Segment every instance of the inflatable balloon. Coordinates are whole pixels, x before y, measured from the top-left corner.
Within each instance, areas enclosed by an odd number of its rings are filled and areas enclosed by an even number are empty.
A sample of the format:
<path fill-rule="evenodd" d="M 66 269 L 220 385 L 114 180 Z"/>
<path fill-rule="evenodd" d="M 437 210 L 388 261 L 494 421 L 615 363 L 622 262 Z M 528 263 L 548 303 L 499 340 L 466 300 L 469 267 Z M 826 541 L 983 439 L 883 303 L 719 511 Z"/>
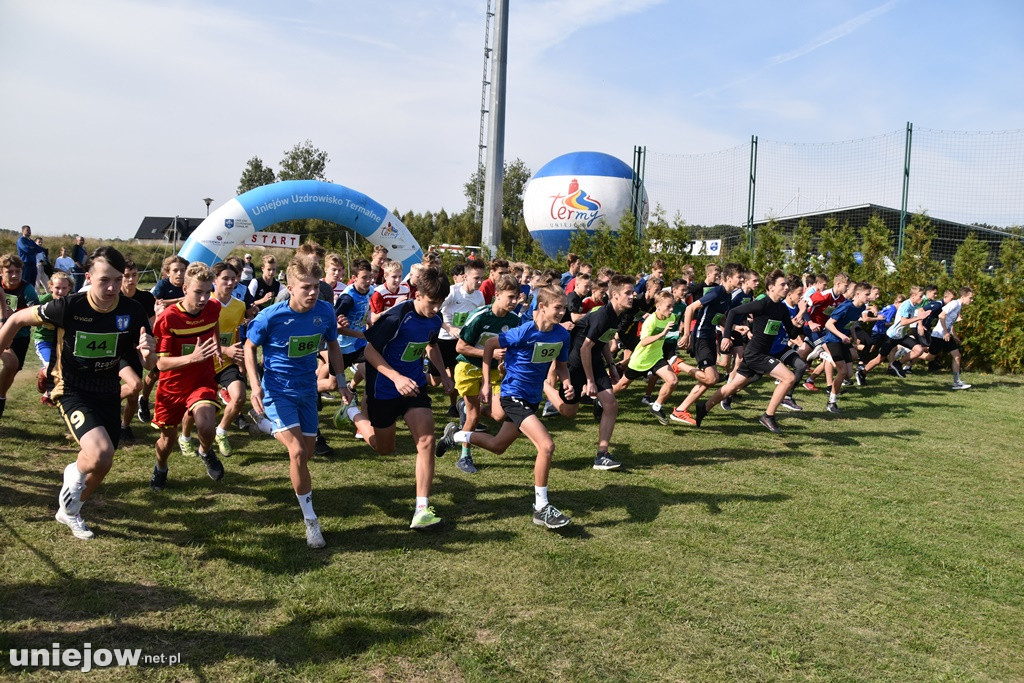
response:
<path fill-rule="evenodd" d="M 614 231 L 618 229 L 622 213 L 631 211 L 633 186 L 633 173 L 631 167 L 616 157 L 598 152 L 573 152 L 553 159 L 536 172 L 527 185 L 524 194 L 524 215 L 528 230 L 548 255 L 554 257 L 560 252 L 567 253 L 571 236 L 580 228 L 592 234 L 602 222 Z M 646 226 L 648 215 L 648 201 L 645 189 L 642 197 L 641 228 Z"/>
<path fill-rule="evenodd" d="M 179 253 L 184 259 L 212 264 L 227 256 L 233 249 L 249 240 L 254 233 L 284 221 L 306 219 L 320 219 L 339 224 L 361 235 L 372 243 L 386 246 L 389 258 L 402 262 L 406 273 L 413 263 L 419 263 L 423 255 L 422 249 L 405 226 L 383 206 L 365 195 L 341 185 L 314 180 L 293 180 L 279 182 L 256 188 L 234 198 L 211 213 L 186 240 Z"/>

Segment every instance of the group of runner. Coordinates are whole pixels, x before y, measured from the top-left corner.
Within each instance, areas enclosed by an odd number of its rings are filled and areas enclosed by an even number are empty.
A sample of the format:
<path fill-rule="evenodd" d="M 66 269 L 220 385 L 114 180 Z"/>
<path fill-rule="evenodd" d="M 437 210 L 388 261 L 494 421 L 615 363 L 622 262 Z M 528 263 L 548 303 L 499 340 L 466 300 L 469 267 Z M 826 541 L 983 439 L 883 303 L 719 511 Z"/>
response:
<path fill-rule="evenodd" d="M 556 445 L 541 418 L 551 415 L 573 418 L 585 402 L 599 424 L 593 469 L 621 469 L 610 449 L 622 391 L 637 380 L 647 383 L 643 402 L 656 422 L 701 425 L 715 406 L 730 410 L 735 396 L 748 384 L 769 375 L 777 384 L 759 423 L 778 434 L 777 409 L 802 410 L 793 395 L 798 386 L 816 392 L 814 377 L 824 373 L 828 388 L 827 412 L 837 413 L 843 386 L 864 384 L 871 370 L 883 366 L 900 377 L 945 353 L 952 357 L 953 389 L 970 388 L 960 379 L 960 343 L 953 327 L 974 295 L 968 287 L 939 299 L 936 287 L 916 287 L 888 307 L 877 308 L 878 288 L 838 273 L 828 288 L 824 276 L 792 277 L 777 269 L 762 278 L 737 264 L 709 265 L 700 281 L 688 267 L 675 280 L 665 281 L 665 263 L 656 259 L 648 276 L 634 277 L 591 267 L 570 253 L 568 272 L 533 271 L 526 264 L 470 259 L 447 276 L 431 253 L 404 278 L 402 264 L 387 259 L 385 248 L 347 265 L 315 244 L 304 244 L 286 268 L 284 285 L 277 284 L 275 260 L 265 257 L 261 276 L 242 286 L 238 280 L 252 265 L 233 258 L 210 266 L 170 256 L 152 293 L 139 290 L 137 265 L 109 246 L 90 254 L 83 291 L 71 294 L 67 274 L 55 273 L 44 298 L 20 278 L 22 265 L 14 254 L 0 257 L 4 293 L 0 342 L 0 419 L 6 407 L 6 393 L 24 360 L 32 335 L 42 366 L 37 382 L 44 402 L 54 404 L 80 447 L 79 457 L 65 468 L 56 518 L 82 540 L 94 537 L 80 510 L 109 470 L 119 442 L 136 440 L 130 426 L 134 415 L 158 430 L 150 487 L 156 492 L 165 489 L 175 440 L 183 455 L 197 456 L 214 482 L 225 476 L 221 457 L 233 454 L 228 431 L 242 424 L 247 388 L 252 409 L 247 411 L 250 434 L 271 433 L 289 453 L 289 476 L 303 519 L 309 547 L 326 545 L 313 503 L 309 458 L 329 450 L 318 426 L 324 398 L 337 392 L 342 402 L 333 420 L 382 454 L 395 450 L 397 419 L 405 420 L 416 448 L 414 529 L 430 528 L 441 521 L 429 501 L 436 458 L 458 448 L 457 468 L 476 474 L 474 448 L 501 454 L 522 434 L 535 446 L 533 523 L 549 528 L 563 527 L 572 521 L 548 500 L 548 476 Z M 448 397 L 450 422 L 437 439 L 429 391 L 435 385 Z M 674 410 L 667 404 L 685 374 L 694 384 Z M 489 433 L 480 424 L 486 416 L 498 426 Z"/>

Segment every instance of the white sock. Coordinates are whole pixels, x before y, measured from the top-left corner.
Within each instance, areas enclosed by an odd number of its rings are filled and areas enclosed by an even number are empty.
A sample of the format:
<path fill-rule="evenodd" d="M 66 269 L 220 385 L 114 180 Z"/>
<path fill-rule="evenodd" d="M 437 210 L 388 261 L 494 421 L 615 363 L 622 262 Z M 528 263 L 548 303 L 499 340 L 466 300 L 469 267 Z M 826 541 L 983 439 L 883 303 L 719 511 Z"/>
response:
<path fill-rule="evenodd" d="M 650 403 L 650 408 L 651 406 L 652 410 L 656 411 L 660 410 L 662 406 L 659 402 L 655 401 Z"/>
<path fill-rule="evenodd" d="M 535 486 L 535 510 L 538 511 L 544 508 L 549 503 L 548 499 L 547 486 Z"/>
<path fill-rule="evenodd" d="M 161 468 L 158 463 L 154 466 L 156 470 L 162 473 L 168 472 L 168 468 L 166 467 Z"/>
<path fill-rule="evenodd" d="M 347 414 L 350 420 L 355 421 L 355 417 L 359 414 L 360 411 L 357 405 L 354 404 L 349 406 L 346 410 L 346 414 Z"/>
<path fill-rule="evenodd" d="M 70 486 L 77 483 L 82 486 L 84 486 L 87 475 L 79 470 L 77 466 L 77 462 L 72 462 L 64 469 L 64 481 Z"/>
<path fill-rule="evenodd" d="M 219 425 L 216 428 L 216 433 L 218 436 L 222 436 L 227 434 L 227 431 L 224 429 Z"/>
<path fill-rule="evenodd" d="M 179 443 L 182 443 L 187 444 L 191 441 L 191 437 L 183 434 L 180 434 L 178 438 Z"/>
<path fill-rule="evenodd" d="M 428 506 L 428 497 L 422 497 L 416 496 L 416 505 L 415 509 L 418 511 L 424 509 Z"/>
<path fill-rule="evenodd" d="M 296 494 L 304 519 L 314 520 L 318 518 L 313 510 L 312 499 L 312 493 L 311 490 L 306 494 Z"/>
<path fill-rule="evenodd" d="M 829 397 L 829 402 L 834 403 L 838 402 L 837 401 L 837 394 L 833 392 L 830 392 Z"/>
<path fill-rule="evenodd" d="M 470 444 L 470 436 L 473 432 L 469 432 L 460 430 L 453 435 L 453 439 L 455 443 Z"/>

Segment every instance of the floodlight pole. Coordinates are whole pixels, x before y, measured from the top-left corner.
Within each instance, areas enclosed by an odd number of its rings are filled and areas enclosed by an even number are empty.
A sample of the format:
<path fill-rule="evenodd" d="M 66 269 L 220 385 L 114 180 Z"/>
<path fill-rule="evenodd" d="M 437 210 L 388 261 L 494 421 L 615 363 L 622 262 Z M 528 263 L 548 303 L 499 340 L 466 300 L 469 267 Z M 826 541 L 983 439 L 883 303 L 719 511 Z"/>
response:
<path fill-rule="evenodd" d="M 493 73 L 491 83 L 490 126 L 487 151 L 487 159 L 484 194 L 483 221 L 481 243 L 487 246 L 493 257 L 501 241 L 502 221 L 504 143 L 505 105 L 509 0 L 499 0 L 496 4 L 495 23 L 495 37 L 492 58 Z"/>

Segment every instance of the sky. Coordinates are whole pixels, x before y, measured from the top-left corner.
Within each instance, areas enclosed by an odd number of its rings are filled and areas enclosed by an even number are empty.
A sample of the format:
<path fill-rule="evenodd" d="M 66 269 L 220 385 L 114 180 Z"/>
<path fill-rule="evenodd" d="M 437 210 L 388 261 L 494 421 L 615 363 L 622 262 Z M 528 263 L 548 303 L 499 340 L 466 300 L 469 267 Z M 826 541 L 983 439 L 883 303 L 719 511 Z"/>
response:
<path fill-rule="evenodd" d="M 0 229 L 32 225 L 34 233 L 132 237 L 144 215 L 204 216 L 206 196 L 215 208 L 233 196 L 246 161 L 256 155 L 276 170 L 286 150 L 307 139 L 330 155 L 326 177 L 400 211 L 460 211 L 467 206 L 462 187 L 477 164 L 486 0 L 289 0 L 0 0 Z M 533 170 L 567 151 L 598 150 L 631 162 L 634 145 L 645 145 L 651 155 L 697 155 L 749 145 L 751 134 L 767 141 L 826 143 L 902 132 L 908 121 L 931 130 L 996 131 L 1024 129 L 1024 39 L 1024 2 L 990 0 L 835 0 L 774 2 L 686 0 L 513 0 L 509 20 L 505 159 L 521 158 Z"/>

